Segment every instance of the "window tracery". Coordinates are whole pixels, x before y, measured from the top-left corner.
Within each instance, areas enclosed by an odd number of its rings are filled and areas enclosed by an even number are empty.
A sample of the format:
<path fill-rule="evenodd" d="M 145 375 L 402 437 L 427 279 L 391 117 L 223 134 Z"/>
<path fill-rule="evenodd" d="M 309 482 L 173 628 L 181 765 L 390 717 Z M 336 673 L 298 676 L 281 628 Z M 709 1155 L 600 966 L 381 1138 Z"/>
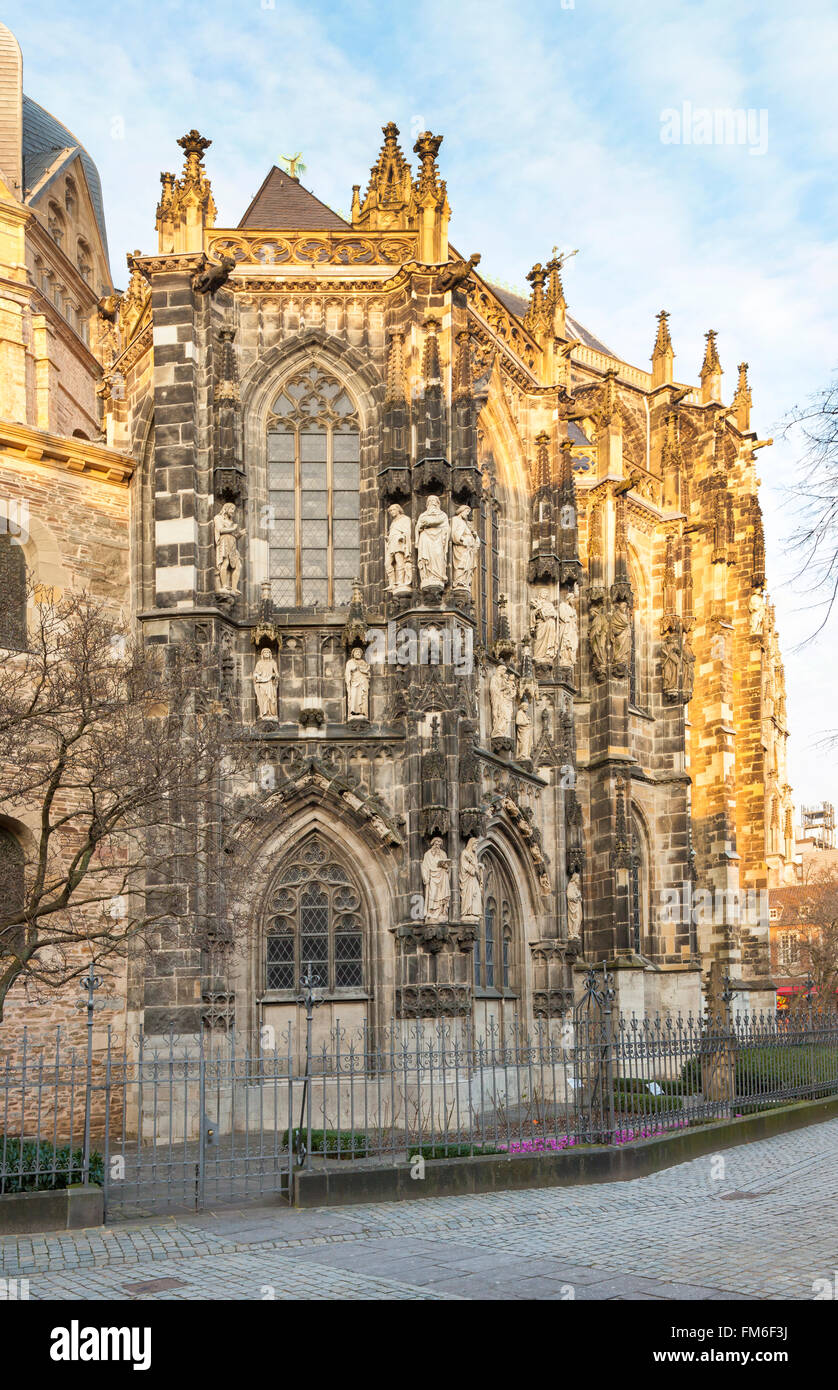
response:
<path fill-rule="evenodd" d="M 319 978 L 321 986 L 331 992 L 343 989 L 357 990 L 364 988 L 363 921 L 361 896 L 349 873 L 337 859 L 325 841 L 316 836 L 306 842 L 282 867 L 269 896 L 268 917 L 265 941 L 265 983 L 268 990 L 297 991 L 308 964 Z"/>
<path fill-rule="evenodd" d="M 358 410 L 341 382 L 312 363 L 289 379 L 274 400 L 268 420 L 268 482 L 270 514 L 270 577 L 273 602 L 279 607 L 314 606 L 322 609 L 349 604 L 353 582 L 360 570 L 360 437 Z"/>

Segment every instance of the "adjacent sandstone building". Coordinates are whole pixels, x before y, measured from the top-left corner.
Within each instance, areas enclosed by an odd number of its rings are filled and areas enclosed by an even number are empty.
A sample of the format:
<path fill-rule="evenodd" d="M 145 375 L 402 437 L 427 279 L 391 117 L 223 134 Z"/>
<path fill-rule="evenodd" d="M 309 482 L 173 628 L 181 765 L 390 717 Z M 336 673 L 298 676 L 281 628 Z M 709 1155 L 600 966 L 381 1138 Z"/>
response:
<path fill-rule="evenodd" d="M 495 287 L 448 241 L 449 201 L 439 164 L 441 136 L 420 134 L 410 167 L 391 123 L 365 189 L 354 187 L 350 222 L 323 204 L 292 174 L 273 167 L 236 226 L 219 227 L 205 159 L 210 142 L 193 130 L 181 139 L 183 170 L 161 175 L 156 248 L 129 256 L 130 280 L 110 323 L 104 235 L 84 225 L 103 313 L 94 314 L 107 445 L 78 443 L 77 465 L 40 443 L 16 450 L 2 434 L 2 482 L 33 497 L 64 488 L 69 505 L 51 508 L 48 538 L 73 583 L 105 584 L 122 601 L 130 487 L 131 605 L 147 642 L 201 644 L 204 694 L 228 700 L 252 744 L 252 780 L 262 811 L 230 829 L 235 885 L 219 922 L 198 921 L 162 946 L 130 987 L 132 1021 L 149 1033 L 235 1026 L 249 1032 L 296 1017 L 301 976 L 310 963 L 327 998 L 318 1027 L 446 1017 L 499 1028 L 565 1011 L 582 961 L 610 960 L 624 1008 L 699 1009 L 701 976 L 715 960 L 739 983 L 739 1002 L 771 1003 L 765 894 L 791 852 L 783 674 L 766 577 L 746 364 L 725 404 L 716 336 L 708 331 L 698 385 L 677 380 L 667 314 L 659 314 L 650 370 L 625 363 L 567 313 L 559 255 L 532 267 L 528 301 Z M 30 233 L 3 265 L 3 352 L 17 374 L 0 426 L 43 440 L 35 321 L 57 317 L 36 276 L 35 251 L 52 264 L 68 259 L 27 195 L 25 165 L 6 171 L 1 216 Z M 83 339 L 66 323 L 60 327 L 84 369 L 74 389 L 80 418 L 92 402 L 95 371 Z M 76 498 L 90 527 L 112 532 L 114 572 L 101 573 L 101 548 L 72 529 Z M 53 201 L 71 170 L 80 197 L 91 185 L 85 155 L 53 177 Z M 72 435 L 73 413 L 52 403 L 49 428 Z M 224 950 L 225 928 L 245 924 L 239 948 Z"/>

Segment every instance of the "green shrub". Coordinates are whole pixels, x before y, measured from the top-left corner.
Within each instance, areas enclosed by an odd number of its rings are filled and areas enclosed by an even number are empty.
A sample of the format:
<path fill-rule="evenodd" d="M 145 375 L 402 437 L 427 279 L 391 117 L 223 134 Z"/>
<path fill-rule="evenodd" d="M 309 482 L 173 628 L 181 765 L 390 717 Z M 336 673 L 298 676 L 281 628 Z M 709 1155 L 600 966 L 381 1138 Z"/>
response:
<path fill-rule="evenodd" d="M 648 1082 L 636 1082 L 628 1087 L 621 1078 L 614 1082 L 614 1103 L 616 1108 L 622 1111 L 638 1115 L 644 1115 L 665 1111 L 670 1113 L 681 1108 L 679 1096 L 664 1090 L 663 1094 L 657 1095 L 646 1089 Z"/>
<path fill-rule="evenodd" d="M 815 1087 L 809 1094 L 813 1096 L 827 1096 L 838 1091 L 838 1048 L 827 1046 L 808 1047 L 800 1045 L 782 1046 L 772 1047 L 747 1047 L 734 1049 L 735 1092 L 737 1096 L 757 1096 L 780 1089 L 790 1090 Z M 701 1091 L 701 1059 L 695 1056 L 685 1064 L 681 1072 L 681 1079 L 687 1091 Z"/>
<path fill-rule="evenodd" d="M 69 1144 L 57 1147 L 47 1141 L 21 1140 L 15 1137 L 0 1137 L 0 1184 L 4 1193 L 14 1193 L 63 1189 L 83 1181 L 83 1150 L 78 1148 L 71 1151 Z M 101 1153 L 92 1150 L 90 1156 L 89 1183 L 99 1186 L 104 1186 L 104 1160 Z"/>
<path fill-rule="evenodd" d="M 478 1145 L 465 1143 L 456 1143 L 452 1142 L 444 1144 L 408 1146 L 408 1151 L 411 1158 L 419 1154 L 427 1160 L 466 1157 L 496 1154 L 500 1151 L 493 1145 L 489 1144 Z"/>
<path fill-rule="evenodd" d="M 368 1139 L 365 1133 L 328 1129 L 311 1129 L 311 1152 L 344 1159 L 350 1159 L 366 1157 L 368 1153 Z M 308 1144 L 308 1135 L 306 1127 L 291 1131 L 292 1141 L 295 1135 L 299 1135 L 303 1144 Z M 283 1132 L 282 1143 L 287 1149 L 289 1141 L 289 1130 Z"/>

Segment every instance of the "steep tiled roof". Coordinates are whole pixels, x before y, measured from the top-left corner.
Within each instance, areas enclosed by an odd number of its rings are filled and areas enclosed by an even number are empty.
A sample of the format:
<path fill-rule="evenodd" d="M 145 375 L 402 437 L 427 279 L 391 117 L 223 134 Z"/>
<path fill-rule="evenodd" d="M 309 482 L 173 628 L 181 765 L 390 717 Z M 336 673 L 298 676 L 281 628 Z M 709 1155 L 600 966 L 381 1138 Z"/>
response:
<path fill-rule="evenodd" d="M 46 173 L 60 160 L 60 168 L 78 155 L 81 161 L 106 256 L 108 252 L 101 184 L 96 166 L 85 149 L 65 126 L 31 99 L 23 95 L 23 161 L 24 195 L 27 200 Z"/>
<path fill-rule="evenodd" d="M 298 180 L 277 167 L 273 166 L 238 225 L 253 228 L 301 230 L 350 229 L 350 224 L 323 203 L 312 193 L 302 187 Z"/>
<path fill-rule="evenodd" d="M 488 282 L 490 288 L 505 307 L 519 319 L 523 320 L 529 307 L 529 301 L 524 297 L 502 288 L 495 284 Z M 576 320 L 567 314 L 566 319 L 567 332 L 570 337 L 579 338 L 586 346 L 610 356 L 614 356 L 612 350 L 605 345 Z"/>

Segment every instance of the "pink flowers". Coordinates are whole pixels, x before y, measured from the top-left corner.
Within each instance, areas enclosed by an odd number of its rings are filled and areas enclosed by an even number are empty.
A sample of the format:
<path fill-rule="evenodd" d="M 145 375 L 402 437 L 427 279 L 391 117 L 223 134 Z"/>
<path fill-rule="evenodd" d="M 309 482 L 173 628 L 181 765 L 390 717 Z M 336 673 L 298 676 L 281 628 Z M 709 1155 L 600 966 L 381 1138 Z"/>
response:
<path fill-rule="evenodd" d="M 574 1145 L 576 1141 L 573 1137 L 566 1135 L 557 1139 L 551 1137 L 528 1140 L 521 1140 L 511 1141 L 508 1146 L 503 1144 L 498 1145 L 498 1151 L 512 1154 L 523 1153 L 534 1153 L 552 1151 L 556 1152 L 565 1149 Z"/>
<path fill-rule="evenodd" d="M 497 1144 L 498 1152 L 506 1152 L 511 1155 L 562 1151 L 576 1145 L 578 1140 L 572 1136 L 567 1135 L 556 1138 L 550 1137 L 511 1141 L 507 1144 Z M 638 1128 L 626 1128 L 613 1131 L 611 1142 L 617 1146 L 646 1138 L 655 1137 L 688 1125 L 688 1120 L 681 1120 L 665 1126 L 660 1124 Z"/>
<path fill-rule="evenodd" d="M 689 1124 L 687 1120 L 681 1120 L 665 1127 L 659 1124 L 651 1127 L 645 1127 L 641 1129 L 625 1129 L 615 1131 L 611 1141 L 616 1144 L 623 1144 L 634 1140 L 652 1137 L 667 1132 L 672 1129 L 685 1127 Z"/>

